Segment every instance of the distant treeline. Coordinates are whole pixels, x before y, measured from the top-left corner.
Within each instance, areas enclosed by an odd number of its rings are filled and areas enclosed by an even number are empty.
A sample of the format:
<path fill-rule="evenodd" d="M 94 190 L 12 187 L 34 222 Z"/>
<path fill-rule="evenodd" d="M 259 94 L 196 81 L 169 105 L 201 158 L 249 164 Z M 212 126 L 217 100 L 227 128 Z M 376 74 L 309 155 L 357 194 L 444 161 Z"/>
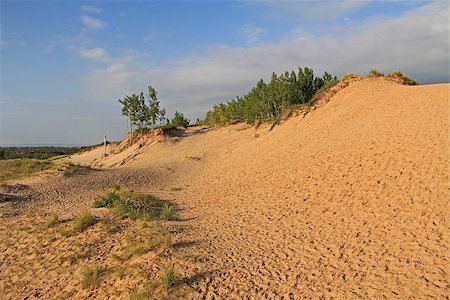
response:
<path fill-rule="evenodd" d="M 52 147 L 48 146 L 46 147 L 0 147 L 0 160 L 22 158 L 47 159 L 55 156 L 66 155 L 70 155 L 79 152 L 87 147 Z"/>
<path fill-rule="evenodd" d="M 338 82 L 337 78 L 326 72 L 320 77 L 315 76 L 313 70 L 306 67 L 303 69 L 299 67 L 297 74 L 293 71 L 284 73 L 280 75 L 273 73 L 270 82 L 266 83 L 261 79 L 252 90 L 243 96 L 226 102 L 214 105 L 213 110 L 209 111 L 206 115 L 204 123 L 211 125 L 219 125 L 234 122 L 246 122 L 251 124 L 260 121 L 275 119 L 288 109 L 295 105 L 309 103 L 317 92 L 322 89 L 332 86 Z"/>

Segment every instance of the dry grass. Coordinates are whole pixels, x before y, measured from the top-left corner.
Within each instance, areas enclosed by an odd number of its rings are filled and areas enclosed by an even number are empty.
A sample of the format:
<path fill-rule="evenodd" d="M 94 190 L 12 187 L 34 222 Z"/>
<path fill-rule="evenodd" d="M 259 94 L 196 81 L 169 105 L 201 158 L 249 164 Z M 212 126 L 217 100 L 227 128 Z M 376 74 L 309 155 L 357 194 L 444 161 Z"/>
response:
<path fill-rule="evenodd" d="M 9 160 L 0 160 L 0 184 L 10 180 L 18 179 L 24 177 L 30 176 L 45 170 L 54 168 L 55 165 L 46 160 L 28 159 L 13 159 Z"/>
<path fill-rule="evenodd" d="M 82 276 L 82 284 L 83 288 L 87 288 L 96 287 L 98 286 L 101 280 L 102 275 L 105 273 L 105 270 L 101 268 L 96 266 L 91 268 L 88 267 L 83 270 L 81 274 Z"/>
<path fill-rule="evenodd" d="M 98 218 L 88 213 L 84 213 L 84 214 L 77 218 L 74 223 L 73 230 L 75 232 L 82 232 L 88 228 L 92 226 L 98 222 Z"/>

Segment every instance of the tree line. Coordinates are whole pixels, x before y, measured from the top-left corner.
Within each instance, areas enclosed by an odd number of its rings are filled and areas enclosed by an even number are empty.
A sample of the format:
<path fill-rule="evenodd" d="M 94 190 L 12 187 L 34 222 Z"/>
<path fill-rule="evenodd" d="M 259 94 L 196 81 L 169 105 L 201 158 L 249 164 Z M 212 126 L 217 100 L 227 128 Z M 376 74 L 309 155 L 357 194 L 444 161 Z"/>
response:
<path fill-rule="evenodd" d="M 298 71 L 285 72 L 279 75 L 272 73 L 271 80 L 267 83 L 262 79 L 245 95 L 228 101 L 214 105 L 212 110 L 207 112 L 205 120 L 197 119 L 197 124 L 218 125 L 234 122 L 245 122 L 252 124 L 261 121 L 275 119 L 294 105 L 309 103 L 318 91 L 338 82 L 337 78 L 325 71 L 322 76 L 315 76 L 313 70 L 307 67 L 303 68 L 298 67 Z M 149 85 L 147 94 L 141 93 L 123 97 L 119 101 L 122 105 L 122 114 L 128 118 L 129 129 L 139 131 L 155 127 L 169 128 L 179 126 L 188 127 L 190 121 L 181 113 L 177 111 L 171 121 L 166 116 L 166 110 L 160 106 L 156 90 Z"/>
<path fill-rule="evenodd" d="M 270 82 L 266 83 L 262 79 L 246 94 L 242 97 L 238 97 L 227 102 L 214 105 L 212 110 L 207 112 L 204 123 L 211 125 L 218 125 L 236 121 L 241 122 L 246 122 L 252 124 L 258 121 L 269 120 L 278 117 L 284 112 L 294 105 L 309 103 L 313 98 L 317 91 L 325 87 L 337 83 L 337 78 L 326 72 L 320 77 L 315 76 L 313 70 L 307 67 L 303 68 L 298 67 L 298 73 L 286 71 L 280 75 L 273 73 Z"/>

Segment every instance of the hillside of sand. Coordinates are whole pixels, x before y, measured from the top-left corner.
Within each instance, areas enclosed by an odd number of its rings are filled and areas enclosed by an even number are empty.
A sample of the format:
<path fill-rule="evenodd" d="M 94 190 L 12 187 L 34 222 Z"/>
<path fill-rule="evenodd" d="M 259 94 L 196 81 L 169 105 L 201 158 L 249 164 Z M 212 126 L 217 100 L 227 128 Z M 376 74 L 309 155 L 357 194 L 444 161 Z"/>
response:
<path fill-rule="evenodd" d="M 97 149 L 69 158 L 75 163 L 95 165 L 96 169 L 65 177 L 50 174 L 28 179 L 9 187 L 19 200 L 3 206 L 2 235 L 11 236 L 11 230 L 29 219 L 28 213 L 45 214 L 56 212 L 67 217 L 90 208 L 93 199 L 116 183 L 140 192 L 149 192 L 176 203 L 185 229 L 176 233 L 177 240 L 182 240 L 174 250 L 182 257 L 192 259 L 192 265 L 182 264 L 180 287 L 184 290 L 183 298 L 270 298 L 283 297 L 287 299 L 308 298 L 446 298 L 449 294 L 449 164 L 449 84 L 406 86 L 380 78 L 355 80 L 337 93 L 326 103 L 306 114 L 298 113 L 270 131 L 268 125 L 256 128 L 241 124 L 212 129 L 193 128 L 167 136 L 156 136 L 140 141 L 118 153 L 110 147 L 108 156 L 102 157 L 103 151 Z M 57 297 L 61 269 L 47 275 L 41 264 L 34 262 L 32 257 L 24 260 L 16 253 L 11 260 L 10 246 L 0 248 L 2 288 L 13 299 L 32 295 L 38 288 L 42 297 Z M 121 281 L 106 278 L 98 287 L 120 291 Z M 26 252 L 32 241 L 22 238 L 15 241 L 18 247 Z M 89 257 L 72 267 L 74 274 L 90 261 Z M 63 279 L 75 289 L 79 288 L 67 273 Z M 20 276 L 13 275 L 26 266 L 30 271 Z M 95 290 L 88 295 L 101 297 L 106 295 Z M 84 298 L 86 294 L 74 292 L 73 298 Z M 46 274 L 45 280 L 41 278 L 33 274 Z M 127 297 L 122 293 L 116 293 L 116 297 Z"/>

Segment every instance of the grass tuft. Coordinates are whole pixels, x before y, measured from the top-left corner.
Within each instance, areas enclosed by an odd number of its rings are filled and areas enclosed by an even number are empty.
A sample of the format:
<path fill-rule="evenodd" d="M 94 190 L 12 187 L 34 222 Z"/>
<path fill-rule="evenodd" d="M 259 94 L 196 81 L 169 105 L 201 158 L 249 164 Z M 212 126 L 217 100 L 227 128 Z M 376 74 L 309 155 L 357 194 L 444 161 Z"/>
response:
<path fill-rule="evenodd" d="M 144 291 L 140 292 L 138 288 L 136 287 L 130 290 L 130 292 L 129 297 L 130 295 L 130 300 L 145 300 L 150 299 L 150 297 L 148 293 Z"/>
<path fill-rule="evenodd" d="M 163 207 L 161 213 L 161 219 L 168 221 L 171 221 L 178 220 L 178 216 L 176 212 L 173 210 L 171 205 L 166 203 Z"/>
<path fill-rule="evenodd" d="M 50 228 L 60 223 L 62 221 L 58 218 L 60 217 L 55 213 L 54 214 L 53 213 L 48 221 L 47 220 L 46 227 L 49 228 Z"/>
<path fill-rule="evenodd" d="M 100 284 L 101 277 L 105 271 L 99 267 L 95 267 L 91 268 L 87 267 L 82 272 L 82 284 L 83 288 L 87 288 L 96 287 Z"/>
<path fill-rule="evenodd" d="M 369 71 L 368 76 L 371 77 L 382 77 L 385 75 L 382 73 L 377 71 L 376 69 L 373 69 Z"/>
<path fill-rule="evenodd" d="M 96 217 L 88 213 L 85 213 L 79 217 L 75 220 L 74 226 L 73 228 L 74 232 L 82 232 L 88 228 L 96 224 L 98 220 Z"/>
<path fill-rule="evenodd" d="M 168 266 L 170 267 L 165 268 L 162 273 L 161 275 L 161 279 L 163 286 L 166 291 L 170 291 L 176 284 L 177 282 L 177 278 L 173 266 Z"/>

